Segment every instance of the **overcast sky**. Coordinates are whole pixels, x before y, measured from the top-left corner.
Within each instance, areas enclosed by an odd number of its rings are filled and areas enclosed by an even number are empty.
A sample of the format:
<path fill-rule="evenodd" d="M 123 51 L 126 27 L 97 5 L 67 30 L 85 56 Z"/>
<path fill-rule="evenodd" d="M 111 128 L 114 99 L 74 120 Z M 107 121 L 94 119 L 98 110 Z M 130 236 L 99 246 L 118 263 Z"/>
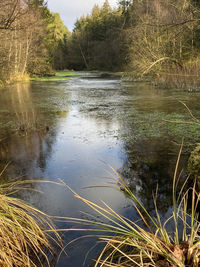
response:
<path fill-rule="evenodd" d="M 72 31 L 74 23 L 75 23 L 76 19 L 81 17 L 84 13 L 84 15 L 89 14 L 95 4 L 97 4 L 101 7 L 105 0 L 48 0 L 48 6 L 51 11 L 55 12 L 60 14 L 61 18 L 66 26 L 68 27 L 68 29 Z M 109 0 L 109 2 L 112 7 L 116 7 L 117 5 L 118 0 Z"/>

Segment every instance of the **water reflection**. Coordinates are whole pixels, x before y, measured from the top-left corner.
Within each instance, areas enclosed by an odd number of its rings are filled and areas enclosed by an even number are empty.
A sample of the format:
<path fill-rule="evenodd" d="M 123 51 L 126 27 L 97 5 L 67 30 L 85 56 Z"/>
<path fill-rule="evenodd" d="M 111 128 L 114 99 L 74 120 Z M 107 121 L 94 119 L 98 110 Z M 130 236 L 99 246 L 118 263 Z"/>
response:
<path fill-rule="evenodd" d="M 46 126 L 44 115 L 37 110 L 33 100 L 31 84 L 28 83 L 24 84 L 17 84 L 3 91 L 1 97 L 1 110 L 8 112 L 0 112 L 1 126 L 1 133 L 3 141 L 0 144 L 0 161 L 2 169 L 7 162 L 13 162 L 8 169 L 6 175 L 8 180 L 9 178 L 23 175 L 33 177 L 36 169 L 45 169 L 48 157 L 51 153 L 51 149 L 55 134 L 53 129 L 50 136 L 48 135 L 49 127 Z"/>
<path fill-rule="evenodd" d="M 117 78 L 102 78 L 101 74 L 89 74 L 60 83 L 59 82 L 22 84 L 3 90 L 1 94 L 0 105 L 0 117 L 1 137 L 6 139 L 0 143 L 0 167 L 3 168 L 7 162 L 12 161 L 4 175 L 4 180 L 10 180 L 20 176 L 21 178 L 51 180 L 56 181 L 60 178 L 77 192 L 93 201 L 100 203 L 101 198 L 116 211 L 132 219 L 138 219 L 136 214 L 123 194 L 111 188 L 86 188 L 93 185 L 105 186 L 113 175 L 103 161 L 113 166 L 124 177 L 131 188 L 143 202 L 148 211 L 154 211 L 152 193 L 159 184 L 159 193 L 158 205 L 163 214 L 171 202 L 171 181 L 179 147 L 175 144 L 181 141 L 182 135 L 178 134 L 174 136 L 174 129 L 163 120 L 175 116 L 182 119 L 188 116 L 181 106 L 175 104 L 179 100 L 183 100 L 195 107 L 196 116 L 199 112 L 198 105 L 200 98 L 200 94 L 190 95 L 185 92 L 159 90 L 143 83 L 123 83 Z M 38 184 L 33 184 L 32 188 L 43 191 L 43 195 L 32 191 L 23 191 L 19 195 L 50 215 L 74 217 L 87 216 L 79 213 L 80 210 L 88 213 L 89 209 L 73 197 L 71 193 L 64 188 L 58 186 Z M 78 244 L 74 244 L 67 250 L 69 258 L 63 254 L 57 266 L 82 266 L 85 254 L 94 241 L 82 240 Z M 66 242 L 77 237 L 78 233 L 67 233 L 63 237 Z M 92 259 L 99 251 L 95 250 L 87 259 L 86 266 L 90 264 Z M 182 166 L 184 166 L 187 155 L 182 157 Z M 184 132 L 187 140 L 189 135 L 193 136 L 194 132 L 188 134 Z M 26 130 L 20 129 L 23 124 Z M 64 223 L 59 227 L 67 227 Z"/>
<path fill-rule="evenodd" d="M 16 122 L 18 123 L 20 131 L 26 131 L 26 130 L 35 126 L 36 122 L 36 112 L 34 108 L 33 107 L 32 99 L 30 89 L 30 84 L 29 83 L 25 84 L 16 84 L 14 91 L 13 88 L 9 89 L 8 94 L 10 95 L 11 99 L 11 107 L 16 117 Z"/>

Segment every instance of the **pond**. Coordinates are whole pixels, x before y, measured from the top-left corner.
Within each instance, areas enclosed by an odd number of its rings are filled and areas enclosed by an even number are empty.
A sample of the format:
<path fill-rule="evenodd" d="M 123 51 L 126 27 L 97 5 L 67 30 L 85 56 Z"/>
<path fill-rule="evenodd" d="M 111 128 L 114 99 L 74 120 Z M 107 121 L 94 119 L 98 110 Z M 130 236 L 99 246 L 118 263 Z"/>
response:
<path fill-rule="evenodd" d="M 180 165 L 186 172 L 186 164 L 189 154 L 195 143 L 200 141 L 200 126 L 191 124 L 191 116 L 180 101 L 186 103 L 196 117 L 200 117 L 200 91 L 185 91 L 157 88 L 146 82 L 132 82 L 124 81 L 117 74 L 91 73 L 80 73 L 69 80 L 43 82 L 35 81 L 30 83 L 18 84 L 0 90 L 0 166 L 2 170 L 9 161 L 9 165 L 1 178 L 1 182 L 28 179 L 35 179 L 56 181 L 60 179 L 81 195 L 98 203 L 103 200 L 119 213 L 132 219 L 137 219 L 137 215 L 125 195 L 110 186 L 110 178 L 116 177 L 109 166 L 110 165 L 120 174 L 149 211 L 153 213 L 154 209 L 152 195 L 158 185 L 158 208 L 163 216 L 167 213 L 172 201 L 172 179 L 176 161 L 182 139 L 184 137 L 184 148 Z M 74 197 L 70 191 L 63 187 L 50 184 L 38 184 L 32 183 L 32 190 L 24 190 L 17 195 L 50 215 L 87 218 L 90 209 Z M 101 245 L 95 246 L 97 240 L 92 237 L 78 239 L 66 247 L 66 254 L 62 253 L 51 266 L 90 266 L 99 252 Z M 62 237 L 66 243 L 80 236 L 78 232 L 65 232 Z M 57 227 L 70 228 L 74 225 L 59 222 Z"/>

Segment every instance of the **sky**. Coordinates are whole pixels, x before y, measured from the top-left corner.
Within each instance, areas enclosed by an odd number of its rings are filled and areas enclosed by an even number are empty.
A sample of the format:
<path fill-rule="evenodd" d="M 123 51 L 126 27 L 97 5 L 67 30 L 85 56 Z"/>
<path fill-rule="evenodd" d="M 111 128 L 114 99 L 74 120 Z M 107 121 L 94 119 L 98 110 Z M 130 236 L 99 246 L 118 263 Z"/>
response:
<path fill-rule="evenodd" d="M 83 15 L 90 13 L 94 5 L 97 4 L 100 6 L 102 6 L 105 0 L 48 0 L 48 5 L 49 9 L 53 12 L 59 13 L 64 23 L 68 28 L 71 32 L 73 30 L 73 26 L 77 19 L 78 18 L 79 18 Z M 110 6 L 113 7 L 117 7 L 117 4 L 118 0 L 109 0 Z"/>

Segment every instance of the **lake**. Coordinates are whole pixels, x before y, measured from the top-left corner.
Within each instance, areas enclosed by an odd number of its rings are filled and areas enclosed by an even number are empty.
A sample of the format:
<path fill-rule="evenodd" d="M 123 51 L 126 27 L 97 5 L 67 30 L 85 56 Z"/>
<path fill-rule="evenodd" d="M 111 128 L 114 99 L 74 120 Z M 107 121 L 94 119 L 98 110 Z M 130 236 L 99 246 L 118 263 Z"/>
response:
<path fill-rule="evenodd" d="M 110 73 L 87 73 L 82 72 L 66 81 L 59 81 L 20 83 L 1 89 L 0 94 L 0 166 L 2 170 L 9 161 L 9 166 L 0 178 L 2 182 L 21 180 L 26 179 L 59 181 L 59 178 L 82 196 L 98 203 L 103 200 L 119 213 L 132 219 L 138 219 L 136 212 L 124 194 L 113 188 L 111 182 L 113 177 L 117 178 L 109 166 L 111 166 L 123 177 L 128 185 L 150 212 L 154 212 L 152 196 L 158 184 L 158 197 L 157 202 L 160 213 L 164 216 L 169 211 L 172 201 L 172 178 L 182 138 L 185 144 L 180 164 L 180 169 L 184 168 L 183 179 L 186 175 L 186 167 L 189 154 L 195 143 L 200 141 L 200 126 L 189 123 L 193 120 L 181 101 L 185 102 L 196 117 L 200 117 L 200 91 L 164 89 L 152 86 L 149 82 L 137 82 L 123 81 L 119 75 Z M 32 190 L 22 190 L 17 195 L 50 215 L 83 218 L 88 218 L 90 212 L 95 216 L 97 215 L 77 199 L 73 195 L 67 188 L 50 184 L 31 184 Z M 97 240 L 93 237 L 79 239 L 66 247 L 66 254 L 62 253 L 58 258 L 52 259 L 52 266 L 91 266 L 102 245 L 95 246 Z M 79 232 L 63 232 L 63 238 L 66 243 L 81 236 Z M 58 227 L 68 229 L 74 227 L 72 223 L 57 222 Z M 88 233 L 80 233 L 84 235 Z"/>

